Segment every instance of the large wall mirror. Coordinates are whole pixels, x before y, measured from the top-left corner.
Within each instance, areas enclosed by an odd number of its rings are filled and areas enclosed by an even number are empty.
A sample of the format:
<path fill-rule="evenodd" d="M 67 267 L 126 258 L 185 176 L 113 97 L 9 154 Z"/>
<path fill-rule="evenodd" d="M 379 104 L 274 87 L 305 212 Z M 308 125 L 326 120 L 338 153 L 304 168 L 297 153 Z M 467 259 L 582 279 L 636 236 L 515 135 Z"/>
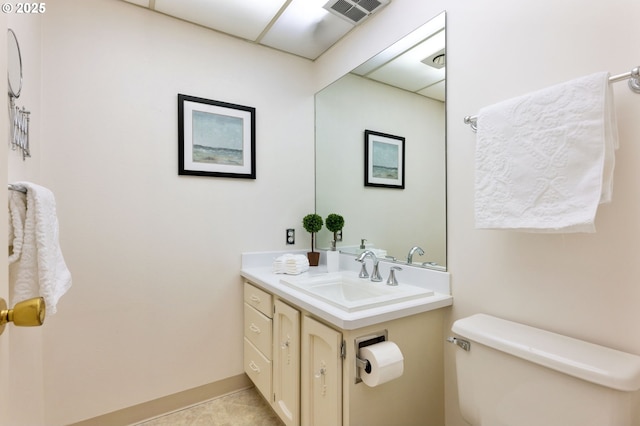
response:
<path fill-rule="evenodd" d="M 316 212 L 324 218 L 331 213 L 341 214 L 345 220 L 342 241 L 338 242 L 338 250 L 356 255 L 361 249 L 361 241 L 366 239 L 365 246 L 390 261 L 406 263 L 411 249 L 418 245 L 424 252 L 414 250 L 412 264 L 446 270 L 446 175 L 445 92 L 446 70 L 445 42 L 446 38 L 446 16 L 444 12 L 316 94 Z M 365 134 L 367 130 L 404 138 L 404 188 L 365 186 Z M 330 248 L 333 234 L 324 231 L 317 234 L 317 247 Z M 386 161 L 382 149 L 370 159 L 374 166 L 380 161 Z M 394 159 L 391 167 L 399 167 Z"/>

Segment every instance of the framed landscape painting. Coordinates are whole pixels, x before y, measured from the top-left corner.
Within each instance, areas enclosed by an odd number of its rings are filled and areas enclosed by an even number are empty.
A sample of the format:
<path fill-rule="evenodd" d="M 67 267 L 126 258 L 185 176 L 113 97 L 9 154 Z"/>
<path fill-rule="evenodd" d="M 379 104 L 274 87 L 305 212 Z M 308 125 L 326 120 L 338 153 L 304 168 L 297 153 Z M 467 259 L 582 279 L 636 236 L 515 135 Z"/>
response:
<path fill-rule="evenodd" d="M 178 123 L 179 175 L 211 176 L 256 179 L 255 161 L 255 108 L 180 94 L 178 94 Z"/>
<path fill-rule="evenodd" d="M 404 181 L 405 173 L 405 138 L 369 130 L 365 130 L 365 186 L 383 187 L 400 189 L 404 189 L 405 185 Z"/>

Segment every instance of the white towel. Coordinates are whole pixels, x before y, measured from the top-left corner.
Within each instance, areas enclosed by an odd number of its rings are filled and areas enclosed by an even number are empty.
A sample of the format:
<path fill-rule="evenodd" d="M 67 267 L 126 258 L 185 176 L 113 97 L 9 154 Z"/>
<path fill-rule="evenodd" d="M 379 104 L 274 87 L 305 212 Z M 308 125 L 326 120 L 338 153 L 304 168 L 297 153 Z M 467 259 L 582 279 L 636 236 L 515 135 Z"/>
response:
<path fill-rule="evenodd" d="M 477 125 L 475 195 L 475 219 L 477 228 L 492 229 L 509 229 L 533 232 L 595 232 L 594 221 L 598 204 L 611 201 L 614 163 L 614 150 L 619 146 L 613 100 L 607 73 L 602 72 L 590 75 L 487 107 L 479 111 Z"/>
<path fill-rule="evenodd" d="M 22 252 L 22 248 L 24 239 L 24 231 L 26 215 L 26 209 L 27 205 L 26 198 L 26 193 L 10 190 L 9 193 L 9 255 L 8 263 L 11 264 L 18 260 Z"/>
<path fill-rule="evenodd" d="M 59 244 L 59 229 L 54 195 L 51 191 L 41 186 L 27 182 L 20 182 L 13 185 L 27 189 L 26 195 L 17 191 L 9 191 L 10 235 L 14 236 L 9 257 L 11 283 L 13 287 L 13 304 L 27 299 L 40 296 L 44 298 L 48 314 L 54 314 L 57 310 L 56 306 L 60 298 L 71 287 L 71 275 L 65 263 Z"/>
<path fill-rule="evenodd" d="M 296 275 L 305 272 L 309 269 L 309 264 L 307 256 L 303 255 L 289 254 L 285 254 L 277 258 L 276 258 L 273 264 L 273 272 L 277 274 L 285 274 Z"/>

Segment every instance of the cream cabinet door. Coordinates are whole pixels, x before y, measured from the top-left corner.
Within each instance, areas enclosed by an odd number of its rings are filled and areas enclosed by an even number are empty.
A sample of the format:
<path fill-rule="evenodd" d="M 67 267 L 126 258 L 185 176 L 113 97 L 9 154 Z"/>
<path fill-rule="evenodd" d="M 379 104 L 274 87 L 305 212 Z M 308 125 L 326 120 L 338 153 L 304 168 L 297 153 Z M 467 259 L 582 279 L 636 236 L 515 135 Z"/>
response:
<path fill-rule="evenodd" d="M 275 300 L 273 322 L 274 326 L 273 371 L 273 382 L 274 390 L 273 408 L 287 426 L 295 426 L 300 424 L 300 312 L 279 300 Z"/>
<path fill-rule="evenodd" d="M 342 334 L 335 330 L 304 315 L 302 322 L 302 339 L 301 354 L 302 358 L 301 381 L 301 400 L 302 426 L 338 426 L 342 424 L 342 363 L 341 352 Z"/>

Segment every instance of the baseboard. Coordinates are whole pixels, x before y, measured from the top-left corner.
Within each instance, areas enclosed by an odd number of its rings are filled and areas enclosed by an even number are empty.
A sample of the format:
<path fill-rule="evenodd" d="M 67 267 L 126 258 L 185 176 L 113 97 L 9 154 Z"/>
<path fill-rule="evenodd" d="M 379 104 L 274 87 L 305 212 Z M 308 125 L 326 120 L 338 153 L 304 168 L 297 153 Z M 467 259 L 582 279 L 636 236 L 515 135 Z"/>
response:
<path fill-rule="evenodd" d="M 219 381 L 157 399 L 75 423 L 68 426 L 103 426 L 107 424 L 112 426 L 119 425 L 123 426 L 130 425 L 155 417 L 197 404 L 223 395 L 252 387 L 253 385 L 245 373 Z"/>

